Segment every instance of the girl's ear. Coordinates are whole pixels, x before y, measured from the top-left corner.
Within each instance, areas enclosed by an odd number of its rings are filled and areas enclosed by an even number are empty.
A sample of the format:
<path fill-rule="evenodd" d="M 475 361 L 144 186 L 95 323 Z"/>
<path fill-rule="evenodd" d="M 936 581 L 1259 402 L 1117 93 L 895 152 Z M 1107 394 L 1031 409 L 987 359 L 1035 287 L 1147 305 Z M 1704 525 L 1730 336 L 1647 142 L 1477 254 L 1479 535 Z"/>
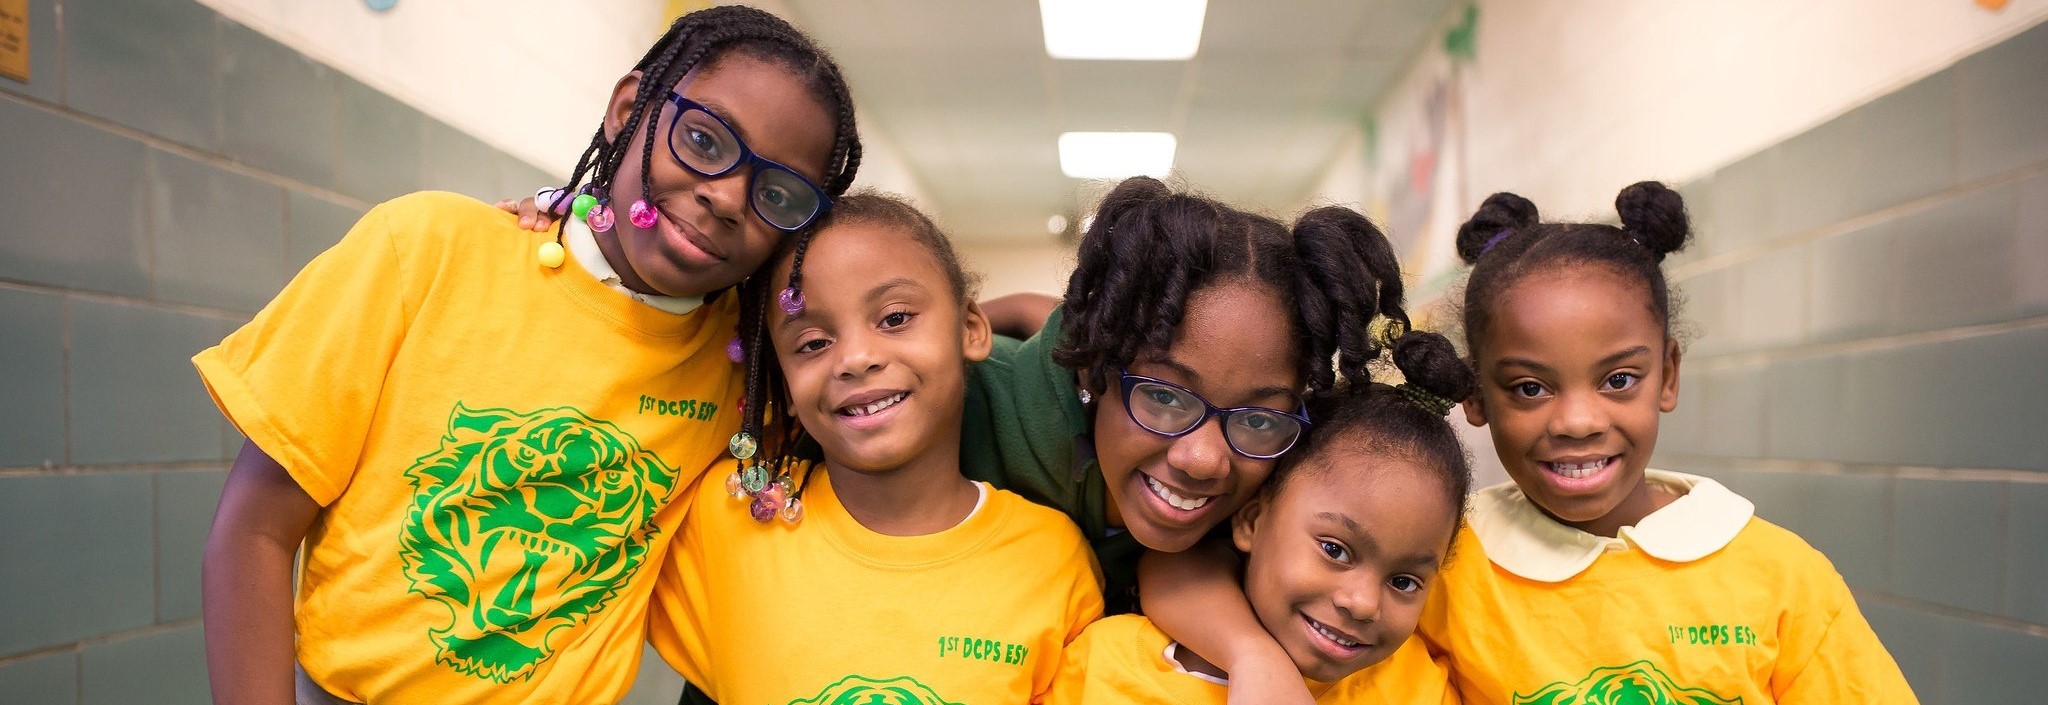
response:
<path fill-rule="evenodd" d="M 1659 392 L 1659 410 L 1667 414 L 1677 408 L 1679 388 L 1679 374 L 1682 352 L 1676 340 L 1667 338 L 1665 342 L 1665 364 Z"/>
<path fill-rule="evenodd" d="M 617 142 L 621 131 L 626 121 L 630 118 L 637 95 L 642 72 L 637 69 L 619 78 L 615 85 L 603 119 L 603 126 L 607 142 Z"/>
<path fill-rule="evenodd" d="M 1250 554 L 1257 529 L 1257 523 L 1265 511 L 1270 492 L 1261 488 L 1232 518 L 1231 536 L 1233 543 L 1239 551 Z"/>
<path fill-rule="evenodd" d="M 1475 427 L 1484 427 L 1487 422 L 1481 391 L 1474 391 L 1467 399 L 1459 403 L 1469 424 Z"/>
<path fill-rule="evenodd" d="M 962 318 L 963 328 L 963 355 L 967 360 L 979 362 L 988 358 L 992 347 L 992 331 L 989 321 L 977 302 L 969 302 L 965 307 Z"/>

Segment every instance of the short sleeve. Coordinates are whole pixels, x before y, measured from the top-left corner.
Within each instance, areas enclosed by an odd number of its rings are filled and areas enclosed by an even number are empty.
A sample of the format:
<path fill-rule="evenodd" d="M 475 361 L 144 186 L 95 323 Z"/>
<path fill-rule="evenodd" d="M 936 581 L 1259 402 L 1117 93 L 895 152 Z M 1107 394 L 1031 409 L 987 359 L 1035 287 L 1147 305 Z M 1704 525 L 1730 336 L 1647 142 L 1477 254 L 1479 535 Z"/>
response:
<path fill-rule="evenodd" d="M 720 518 L 727 498 L 720 490 L 703 487 L 707 480 L 701 479 L 676 501 L 689 509 L 682 527 L 665 557 L 653 589 L 648 610 L 647 639 L 663 659 L 690 683 L 706 689 L 712 669 L 709 627 L 705 623 L 706 597 L 712 593 L 705 570 L 716 558 L 707 554 L 707 535 L 715 535 L 719 530 L 704 525 Z M 702 477 L 722 478 L 737 466 L 727 458 Z"/>
<path fill-rule="evenodd" d="M 314 259 L 253 320 L 192 360 L 216 404 L 244 436 L 279 462 L 308 494 L 322 506 L 330 504 L 348 487 L 361 455 L 392 361 L 409 325 L 406 263 L 401 260 L 390 233 L 394 204 L 385 204 L 365 215 L 337 245 Z"/>
<path fill-rule="evenodd" d="M 1848 593 L 1846 585 L 1838 585 L 1841 595 L 1839 606 L 1803 644 L 1786 643 L 1780 654 L 1780 662 L 1772 678 L 1771 687 L 1777 702 L 1788 705 L 1831 703 L 1860 703 L 1876 705 L 1917 705 L 1918 701 L 1893 658 L 1882 644 Z"/>
<path fill-rule="evenodd" d="M 1087 676 L 1092 647 L 1096 639 L 1088 634 L 1083 634 L 1073 640 L 1064 648 L 1060 664 L 1050 688 L 1041 698 L 1034 698 L 1033 702 L 1048 705 L 1079 705 L 1083 703 L 1087 684 Z"/>
<path fill-rule="evenodd" d="M 1067 653 L 1082 638 L 1085 630 L 1103 617 L 1104 607 L 1099 574 L 1092 553 L 1071 526 L 1060 520 L 1058 529 L 1073 537 L 1066 579 L 1067 595 L 1064 610 L 1064 631 L 1060 658 L 1041 665 L 1046 671 L 1034 678 L 1036 685 L 1033 702 L 1044 700 L 1061 679 L 1066 678 L 1071 660 Z"/>

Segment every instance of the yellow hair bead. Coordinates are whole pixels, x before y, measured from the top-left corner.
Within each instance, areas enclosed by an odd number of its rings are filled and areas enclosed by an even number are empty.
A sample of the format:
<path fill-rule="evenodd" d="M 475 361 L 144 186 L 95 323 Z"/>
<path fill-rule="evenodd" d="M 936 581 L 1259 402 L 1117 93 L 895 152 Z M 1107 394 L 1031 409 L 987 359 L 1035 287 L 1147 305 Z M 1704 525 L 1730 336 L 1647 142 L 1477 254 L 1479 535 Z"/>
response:
<path fill-rule="evenodd" d="M 565 260 L 565 250 L 559 243 L 552 241 L 541 244 L 537 253 L 540 264 L 550 269 L 559 268 Z"/>

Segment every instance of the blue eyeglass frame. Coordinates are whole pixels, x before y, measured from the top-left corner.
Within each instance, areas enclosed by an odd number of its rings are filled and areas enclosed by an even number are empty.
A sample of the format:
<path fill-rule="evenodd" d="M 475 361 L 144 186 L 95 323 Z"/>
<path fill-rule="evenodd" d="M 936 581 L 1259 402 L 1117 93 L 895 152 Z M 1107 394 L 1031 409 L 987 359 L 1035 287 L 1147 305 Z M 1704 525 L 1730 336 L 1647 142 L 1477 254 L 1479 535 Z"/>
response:
<path fill-rule="evenodd" d="M 827 192 L 793 169 L 758 154 L 748 146 L 737 130 L 716 112 L 671 90 L 666 101 L 678 108 L 669 119 L 669 138 L 665 141 L 668 150 L 675 161 L 691 172 L 707 178 L 715 178 L 730 173 L 744 165 L 755 167 L 747 174 L 747 199 L 750 207 L 763 222 L 782 232 L 799 232 L 814 223 L 832 208 L 833 200 Z M 683 114 L 691 110 L 697 110 L 707 115 L 730 134 L 741 153 L 730 166 L 715 173 L 701 171 L 680 155 L 674 143 L 674 135 Z M 762 213 L 754 198 L 754 190 L 760 171 L 765 168 L 786 172 L 811 189 L 819 203 L 818 209 L 801 223 L 792 227 L 782 227 Z"/>
<path fill-rule="evenodd" d="M 1297 445 L 1313 425 L 1307 414 L 1306 403 L 1295 413 L 1266 407 L 1252 406 L 1225 408 L 1215 406 L 1198 393 L 1169 381 L 1130 373 L 1127 369 L 1120 368 L 1119 379 L 1125 411 L 1133 423 L 1146 431 L 1165 438 L 1178 438 L 1192 433 L 1204 425 L 1213 417 L 1221 417 L 1223 425 L 1223 437 L 1232 451 L 1244 457 L 1259 460 L 1268 460 L 1280 457 Z M 1204 406 L 1203 416 L 1185 430 L 1175 433 L 1168 433 L 1155 430 L 1136 417 L 1131 400 L 1135 386 L 1141 383 L 1152 383 L 1180 391 L 1192 397 Z M 1249 453 L 1239 448 L 1228 432 L 1230 418 L 1236 414 L 1254 411 L 1276 414 L 1298 421 L 1301 426 L 1294 438 L 1278 451 L 1269 455 Z"/>

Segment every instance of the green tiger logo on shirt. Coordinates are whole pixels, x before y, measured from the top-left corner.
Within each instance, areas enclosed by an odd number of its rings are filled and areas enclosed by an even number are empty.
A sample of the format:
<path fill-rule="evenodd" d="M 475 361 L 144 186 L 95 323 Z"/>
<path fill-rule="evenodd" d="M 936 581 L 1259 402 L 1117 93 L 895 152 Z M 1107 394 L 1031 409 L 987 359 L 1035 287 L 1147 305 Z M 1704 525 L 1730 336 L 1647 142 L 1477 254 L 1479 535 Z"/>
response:
<path fill-rule="evenodd" d="M 828 686 L 813 698 L 790 701 L 789 705 L 961 705 L 944 699 L 931 688 L 906 675 L 884 680 L 876 680 L 861 676 L 848 676 Z"/>
<path fill-rule="evenodd" d="M 414 491 L 400 534 L 400 556 L 412 591 L 450 608 L 452 624 L 428 629 L 428 638 L 437 650 L 436 661 L 469 675 L 503 684 L 531 677 L 537 666 L 551 657 L 561 639 L 550 639 L 556 632 L 580 625 L 604 609 L 642 563 L 657 527 L 649 521 L 675 489 L 679 474 L 619 427 L 565 406 L 524 413 L 503 409 L 471 409 L 457 402 L 438 448 L 420 457 L 404 472 Z"/>
<path fill-rule="evenodd" d="M 1646 659 L 1623 666 L 1597 668 L 1584 678 L 1572 683 L 1561 681 L 1550 684 L 1528 695 L 1517 693 L 1513 700 L 1513 705 L 1742 705 L 1741 697 L 1725 697 L 1703 688 L 1685 687 L 1678 684 Z"/>

